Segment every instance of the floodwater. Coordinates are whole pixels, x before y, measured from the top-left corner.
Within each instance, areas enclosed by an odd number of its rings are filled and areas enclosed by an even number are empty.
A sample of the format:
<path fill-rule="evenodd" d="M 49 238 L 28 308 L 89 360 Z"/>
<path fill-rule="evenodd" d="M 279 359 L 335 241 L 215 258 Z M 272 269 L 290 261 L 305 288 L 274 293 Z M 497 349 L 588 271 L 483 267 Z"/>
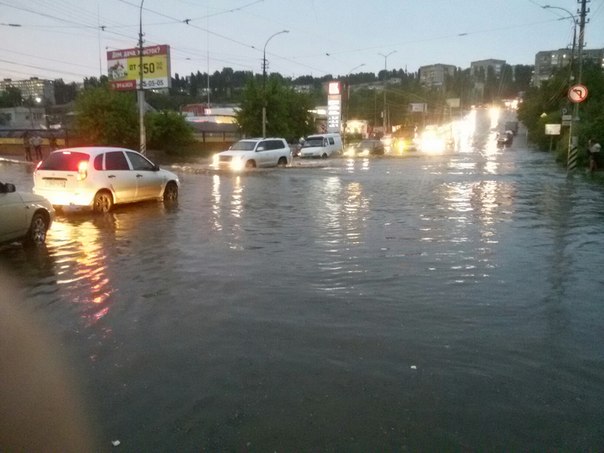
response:
<path fill-rule="evenodd" d="M 520 136 L 509 149 L 498 149 L 487 127 L 468 137 L 455 151 L 441 155 L 414 154 L 405 158 L 340 158 L 236 175 L 212 172 L 202 163 L 174 166 L 182 181 L 180 202 L 172 208 L 154 202 L 118 208 L 104 217 L 85 213 L 60 214 L 49 233 L 46 251 L 31 252 L 14 245 L 0 248 L 0 267 L 19 289 L 22 307 L 39 317 L 57 340 L 56 347 L 75 377 L 103 449 L 130 451 L 434 451 L 601 450 L 604 446 L 604 256 L 604 186 L 581 173 L 569 178 L 548 154 L 529 150 Z M 0 180 L 12 180 L 22 189 L 31 189 L 31 169 L 21 165 L 0 164 Z"/>

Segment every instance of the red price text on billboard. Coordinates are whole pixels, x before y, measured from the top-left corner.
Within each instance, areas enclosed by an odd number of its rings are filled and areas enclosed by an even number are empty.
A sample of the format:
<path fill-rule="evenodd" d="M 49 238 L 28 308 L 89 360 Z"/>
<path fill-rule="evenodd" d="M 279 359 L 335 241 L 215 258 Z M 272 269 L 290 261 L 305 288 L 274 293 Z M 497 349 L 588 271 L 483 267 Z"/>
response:
<path fill-rule="evenodd" d="M 108 77 L 112 88 L 118 90 L 130 90 L 137 89 L 140 82 L 140 68 L 141 60 L 138 48 L 130 49 L 111 51 L 107 52 Z M 165 45 L 148 47 L 143 48 L 142 68 L 144 89 L 154 89 L 169 88 L 171 80 L 169 46 Z"/>

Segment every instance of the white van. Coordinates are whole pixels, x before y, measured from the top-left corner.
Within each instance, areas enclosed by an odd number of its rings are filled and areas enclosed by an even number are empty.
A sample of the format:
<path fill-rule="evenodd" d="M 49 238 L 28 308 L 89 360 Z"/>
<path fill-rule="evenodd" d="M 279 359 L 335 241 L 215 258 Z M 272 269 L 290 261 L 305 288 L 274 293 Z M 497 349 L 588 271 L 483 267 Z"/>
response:
<path fill-rule="evenodd" d="M 313 157 L 326 158 L 336 154 L 340 154 L 343 148 L 342 141 L 340 134 L 334 133 L 329 133 L 325 134 L 319 134 L 311 135 L 305 138 L 302 144 L 299 155 L 303 158 L 308 157 Z"/>

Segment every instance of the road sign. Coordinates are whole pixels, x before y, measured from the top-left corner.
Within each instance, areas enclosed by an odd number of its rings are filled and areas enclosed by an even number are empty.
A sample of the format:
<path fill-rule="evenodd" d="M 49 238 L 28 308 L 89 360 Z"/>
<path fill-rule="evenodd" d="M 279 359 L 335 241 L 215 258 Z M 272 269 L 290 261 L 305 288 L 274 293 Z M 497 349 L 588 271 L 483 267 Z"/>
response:
<path fill-rule="evenodd" d="M 572 120 L 572 115 L 563 114 L 561 118 L 562 122 L 562 126 L 571 126 Z"/>
<path fill-rule="evenodd" d="M 545 127 L 545 135 L 560 135 L 561 133 L 561 124 L 546 124 Z"/>
<path fill-rule="evenodd" d="M 571 102 L 575 103 L 579 103 L 584 101 L 588 95 L 588 91 L 587 87 L 581 84 L 578 84 L 571 87 L 568 92 L 568 98 Z"/>

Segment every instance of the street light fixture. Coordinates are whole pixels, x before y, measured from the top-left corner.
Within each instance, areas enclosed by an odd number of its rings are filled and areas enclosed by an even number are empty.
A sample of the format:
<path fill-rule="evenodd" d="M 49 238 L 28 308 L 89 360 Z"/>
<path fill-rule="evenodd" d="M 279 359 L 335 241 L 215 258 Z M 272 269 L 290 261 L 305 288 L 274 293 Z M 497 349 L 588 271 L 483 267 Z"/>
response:
<path fill-rule="evenodd" d="M 266 93 L 265 89 L 266 83 L 266 48 L 270 40 L 277 35 L 285 33 L 289 33 L 289 30 L 284 30 L 277 32 L 270 36 L 265 43 L 263 51 L 263 96 L 262 119 L 262 138 L 266 137 Z"/>
<path fill-rule="evenodd" d="M 386 100 L 386 77 L 384 80 L 384 86 L 383 90 L 384 94 L 383 93 L 384 98 L 383 103 L 384 104 L 383 109 L 383 131 L 384 135 L 386 133 L 387 121 Z M 387 58 L 398 51 L 394 50 L 386 54 L 379 53 L 379 55 L 383 56 L 385 61 L 384 69 L 385 71 L 385 77 L 387 76 L 386 71 L 387 73 Z"/>

